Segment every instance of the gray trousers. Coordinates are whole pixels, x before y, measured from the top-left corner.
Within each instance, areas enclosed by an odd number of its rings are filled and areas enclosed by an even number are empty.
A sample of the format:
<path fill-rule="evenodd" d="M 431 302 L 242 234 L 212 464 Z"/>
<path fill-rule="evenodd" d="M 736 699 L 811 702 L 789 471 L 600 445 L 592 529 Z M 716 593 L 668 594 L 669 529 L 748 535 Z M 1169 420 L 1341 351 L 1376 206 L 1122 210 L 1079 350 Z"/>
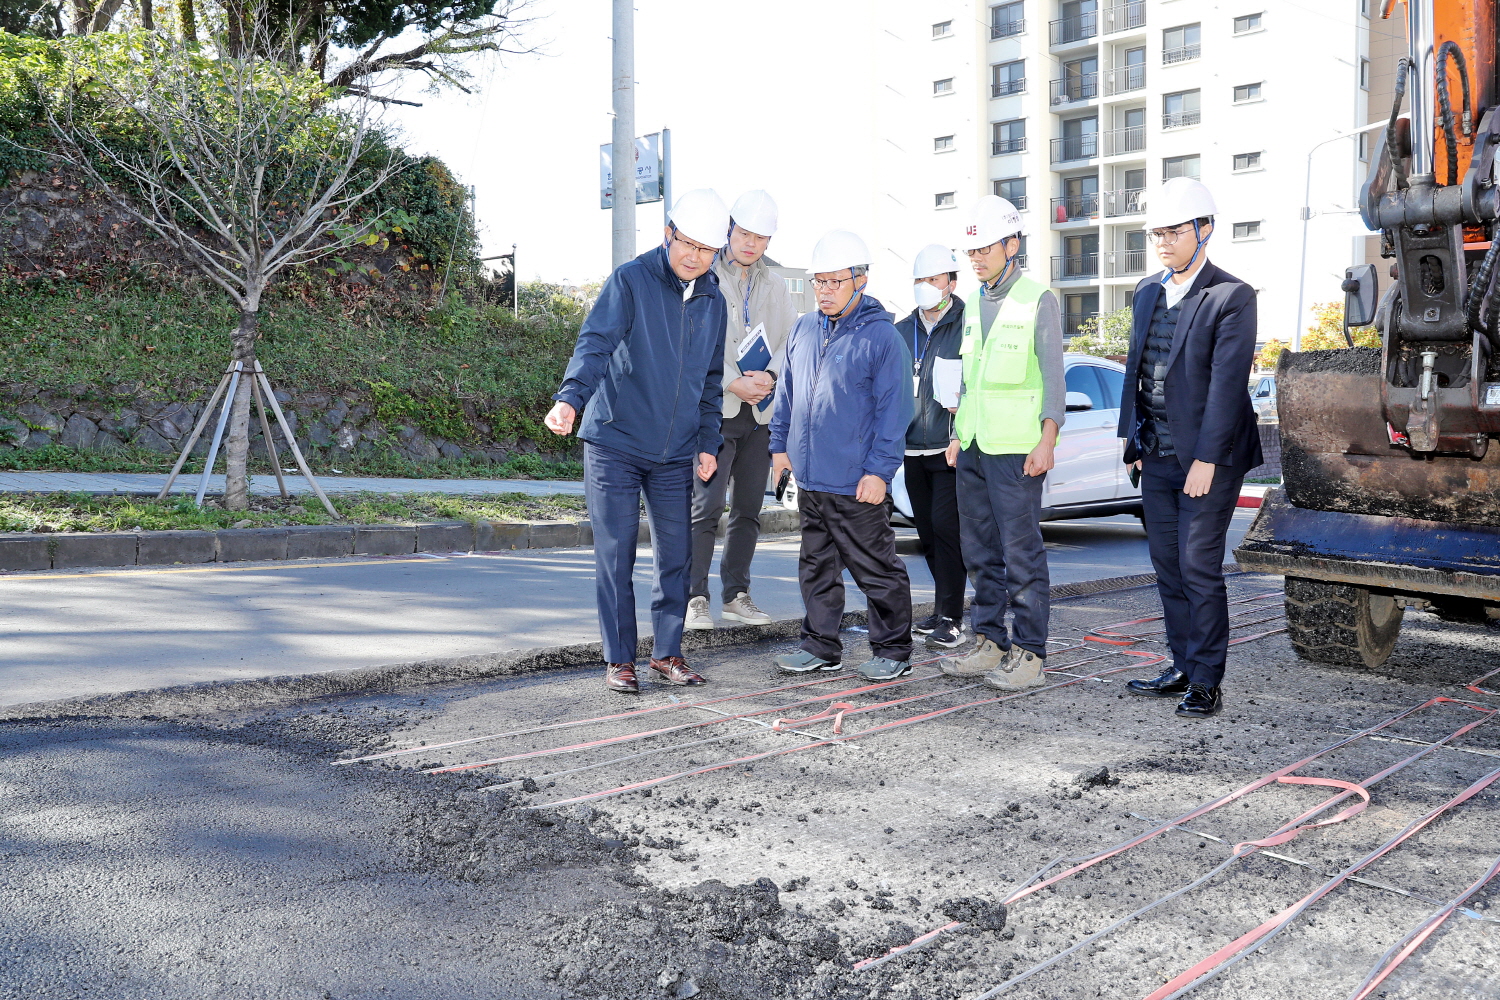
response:
<path fill-rule="evenodd" d="M 710 591 L 708 578 L 714 552 L 716 530 L 728 495 L 730 510 L 720 567 L 721 599 L 726 604 L 750 589 L 750 569 L 760 530 L 760 518 L 770 466 L 769 426 L 756 424 L 750 404 L 742 404 L 739 413 L 722 422 L 723 444 L 718 454 L 717 473 L 706 482 L 695 477 L 692 513 L 692 561 L 689 597 L 707 597 Z"/>
<path fill-rule="evenodd" d="M 970 608 L 974 633 L 988 637 L 1003 649 L 1010 649 L 1012 639 L 1005 622 L 1007 604 L 1013 610 L 1014 643 L 1039 656 L 1045 657 L 1050 608 L 1050 590 L 1047 560 L 1040 525 L 1041 496 L 1044 478 L 1024 475 L 1025 454 L 989 455 L 973 444 L 959 453 L 957 464 L 958 503 L 963 560 L 973 577 L 974 597 Z"/>

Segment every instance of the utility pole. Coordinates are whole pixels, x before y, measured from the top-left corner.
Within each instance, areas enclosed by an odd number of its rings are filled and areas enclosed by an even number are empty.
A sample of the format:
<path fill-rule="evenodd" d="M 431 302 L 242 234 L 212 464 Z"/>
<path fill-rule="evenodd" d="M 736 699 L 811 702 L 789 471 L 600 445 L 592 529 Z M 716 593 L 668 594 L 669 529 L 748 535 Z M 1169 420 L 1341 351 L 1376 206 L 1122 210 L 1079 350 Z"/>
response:
<path fill-rule="evenodd" d="M 611 166 L 613 180 L 612 221 L 612 268 L 616 268 L 634 258 L 636 249 L 635 190 L 635 134 L 633 82 L 633 0 L 613 0 L 613 76 L 612 93 L 613 115 Z"/>
<path fill-rule="evenodd" d="M 661 160 L 659 168 L 662 180 L 663 226 L 670 225 L 669 215 L 673 200 L 671 161 L 671 135 L 669 129 L 664 128 L 661 132 L 660 147 Z"/>

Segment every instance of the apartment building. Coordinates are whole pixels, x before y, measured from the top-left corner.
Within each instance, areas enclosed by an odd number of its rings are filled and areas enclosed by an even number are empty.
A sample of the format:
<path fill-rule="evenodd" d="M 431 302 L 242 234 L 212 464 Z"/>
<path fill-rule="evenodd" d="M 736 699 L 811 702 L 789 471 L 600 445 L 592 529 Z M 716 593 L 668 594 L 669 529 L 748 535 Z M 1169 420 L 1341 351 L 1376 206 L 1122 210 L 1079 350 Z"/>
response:
<path fill-rule="evenodd" d="M 1389 114 L 1389 107 L 1370 108 L 1372 22 L 1378 43 L 1400 26 L 1371 17 L 1372 0 L 1336 0 L 1315 4 L 1285 0 L 927 0 L 923 3 L 877 3 L 885 44 L 875 48 L 879 80 L 873 182 L 884 189 L 876 229 L 880 253 L 892 262 L 907 260 L 926 242 L 954 242 L 962 209 L 982 193 L 998 193 L 1018 205 L 1027 224 L 1025 267 L 1057 292 L 1070 335 L 1087 317 L 1127 306 L 1137 281 L 1158 269 L 1145 241 L 1144 210 L 1165 179 L 1196 177 L 1211 186 L 1220 210 L 1209 253 L 1216 262 L 1258 288 L 1262 339 L 1289 339 L 1296 322 L 1304 233 L 1307 241 L 1304 325 L 1313 303 L 1337 299 L 1344 267 L 1365 257 L 1365 232 L 1354 209 L 1373 141 L 1360 136 L 1319 143 Z"/>

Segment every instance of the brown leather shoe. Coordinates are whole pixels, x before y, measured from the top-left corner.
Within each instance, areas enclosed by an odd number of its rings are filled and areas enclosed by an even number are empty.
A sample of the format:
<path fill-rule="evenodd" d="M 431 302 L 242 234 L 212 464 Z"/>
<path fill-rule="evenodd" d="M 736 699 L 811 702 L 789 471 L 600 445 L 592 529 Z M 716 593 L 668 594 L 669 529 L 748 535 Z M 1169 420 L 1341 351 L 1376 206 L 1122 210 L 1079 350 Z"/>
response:
<path fill-rule="evenodd" d="M 605 681 L 607 688 L 624 693 L 639 693 L 639 688 L 634 663 L 611 663 L 607 664 Z"/>
<path fill-rule="evenodd" d="M 654 658 L 650 660 L 650 667 L 669 683 L 681 686 L 691 686 L 706 683 L 705 678 L 690 669 L 682 657 L 668 657 L 660 660 Z"/>

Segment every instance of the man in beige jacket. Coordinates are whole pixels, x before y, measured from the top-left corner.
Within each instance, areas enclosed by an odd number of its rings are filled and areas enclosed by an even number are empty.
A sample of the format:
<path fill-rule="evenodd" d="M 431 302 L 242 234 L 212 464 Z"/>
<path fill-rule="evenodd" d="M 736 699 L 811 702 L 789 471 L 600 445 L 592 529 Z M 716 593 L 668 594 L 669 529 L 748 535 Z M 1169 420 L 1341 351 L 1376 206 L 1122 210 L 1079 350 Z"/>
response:
<path fill-rule="evenodd" d="M 709 574 L 715 547 L 715 532 L 728 496 L 730 511 L 720 569 L 722 618 L 743 624 L 770 626 L 772 619 L 754 604 L 749 594 L 750 568 L 760 529 L 760 517 L 770 465 L 768 425 L 772 415 L 771 403 L 788 333 L 797 316 L 784 280 L 769 270 L 764 255 L 777 224 L 777 206 L 766 192 L 757 190 L 744 193 L 733 205 L 727 245 L 718 255 L 713 267 L 729 313 L 725 340 L 722 442 L 716 474 L 707 481 L 695 481 L 691 528 L 693 547 L 686 629 L 703 630 L 715 628 L 709 605 Z M 741 358 L 748 366 L 760 351 L 745 352 L 763 338 L 769 361 L 760 353 L 764 368 L 741 369 Z"/>

